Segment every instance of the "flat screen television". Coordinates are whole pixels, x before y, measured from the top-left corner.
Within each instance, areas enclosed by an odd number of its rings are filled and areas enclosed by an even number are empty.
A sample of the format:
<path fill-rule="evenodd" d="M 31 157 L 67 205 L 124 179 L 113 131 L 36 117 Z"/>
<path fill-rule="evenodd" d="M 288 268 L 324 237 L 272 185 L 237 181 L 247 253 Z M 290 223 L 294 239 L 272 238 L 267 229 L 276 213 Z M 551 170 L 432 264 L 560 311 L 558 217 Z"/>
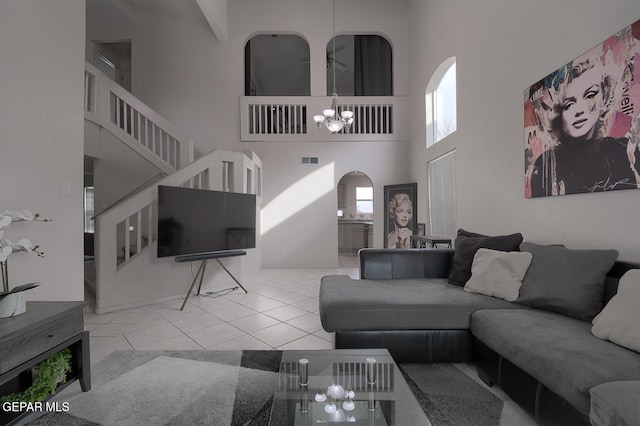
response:
<path fill-rule="evenodd" d="M 256 242 L 256 195 L 247 194 L 166 186 L 160 185 L 158 189 L 158 257 L 165 257 L 189 255 L 222 251 L 255 248 Z"/>

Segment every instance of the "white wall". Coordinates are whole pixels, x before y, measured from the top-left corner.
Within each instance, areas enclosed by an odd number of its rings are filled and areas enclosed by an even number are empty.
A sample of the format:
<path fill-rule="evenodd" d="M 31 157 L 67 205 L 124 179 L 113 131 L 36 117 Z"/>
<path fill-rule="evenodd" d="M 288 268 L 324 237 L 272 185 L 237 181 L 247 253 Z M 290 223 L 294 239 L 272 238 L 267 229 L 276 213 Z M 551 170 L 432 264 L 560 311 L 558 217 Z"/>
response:
<path fill-rule="evenodd" d="M 332 36 L 331 3 L 314 0 L 250 0 L 229 2 L 228 17 L 228 43 L 221 43 L 217 41 L 194 0 L 179 1 L 138 2 L 133 5 L 132 23 L 123 22 L 110 27 L 109 37 L 115 39 L 132 34 L 132 92 L 195 141 L 196 150 L 200 155 L 216 148 L 238 151 L 253 150 L 263 159 L 264 193 L 264 206 L 274 206 L 290 195 L 285 190 L 308 176 L 314 177 L 313 169 L 300 167 L 300 155 L 317 155 L 321 157 L 321 166 L 333 164 L 333 173 L 324 175 L 321 185 L 331 191 L 319 197 L 281 224 L 264 231 L 263 266 L 337 266 L 336 185 L 341 176 L 352 170 L 359 170 L 368 174 L 374 182 L 377 200 L 382 200 L 383 185 L 407 183 L 410 171 L 406 165 L 409 142 L 302 143 L 240 142 L 239 98 L 244 92 L 244 45 L 251 36 L 260 33 L 297 33 L 309 41 L 311 53 L 311 95 L 326 96 L 325 48 Z M 395 95 L 408 95 L 408 32 L 405 2 L 391 2 L 382 0 L 337 1 L 336 33 L 381 33 L 388 37 L 393 47 Z M 88 21 L 87 30 L 90 38 L 100 38 L 108 33 L 102 25 L 96 24 L 100 34 L 93 34 L 93 23 Z M 383 221 L 377 221 L 374 233 L 375 242 L 382 248 Z M 382 203 L 375 207 L 382 216 Z M 301 205 L 291 200 L 292 205 Z"/>
<path fill-rule="evenodd" d="M 484 0 L 480 2 L 460 0 L 410 1 L 411 53 L 411 105 L 414 109 L 411 132 L 411 159 L 413 179 L 425 183 L 426 161 L 456 145 L 457 195 L 458 226 L 487 234 L 522 232 L 526 240 L 542 243 L 563 243 L 572 248 L 614 248 L 620 251 L 620 259 L 640 261 L 640 246 L 637 239 L 637 219 L 640 206 L 640 191 L 632 190 L 531 199 L 524 199 L 523 93 L 525 88 L 640 18 L 640 1 L 564 0 Z M 451 56 L 457 56 L 457 75 L 458 131 L 430 153 L 424 147 L 424 90 L 431 75 L 442 61 Z M 426 217 L 425 207 L 421 207 L 420 220 Z"/>
<path fill-rule="evenodd" d="M 387 143 L 367 144 L 354 142 L 340 144 L 339 150 L 334 144 L 306 144 L 300 148 L 287 143 L 273 143 L 254 149 L 263 161 L 265 173 L 265 179 L 262 216 L 263 244 L 263 266 L 313 267 L 334 267 L 338 264 L 337 195 L 337 183 L 346 173 L 357 170 L 369 176 L 374 186 L 374 243 L 376 247 L 383 247 L 384 214 L 383 187 L 391 183 L 406 183 L 405 169 L 395 166 L 405 162 L 408 155 L 408 143 Z M 300 155 L 319 156 L 319 166 L 300 166 Z"/>
<path fill-rule="evenodd" d="M 49 223 L 17 223 L 8 228 L 5 237 L 10 239 L 29 238 L 45 252 L 46 257 L 41 259 L 22 253 L 12 255 L 9 259 L 9 273 L 13 285 L 39 280 L 41 286 L 27 293 L 29 300 L 83 300 L 83 231 L 82 198 L 83 176 L 83 62 L 85 23 L 85 2 L 76 0 L 32 1 L 0 1 L 0 151 L 0 209 L 29 209 L 53 220 Z M 70 196 L 61 196 L 62 181 L 70 183 Z"/>

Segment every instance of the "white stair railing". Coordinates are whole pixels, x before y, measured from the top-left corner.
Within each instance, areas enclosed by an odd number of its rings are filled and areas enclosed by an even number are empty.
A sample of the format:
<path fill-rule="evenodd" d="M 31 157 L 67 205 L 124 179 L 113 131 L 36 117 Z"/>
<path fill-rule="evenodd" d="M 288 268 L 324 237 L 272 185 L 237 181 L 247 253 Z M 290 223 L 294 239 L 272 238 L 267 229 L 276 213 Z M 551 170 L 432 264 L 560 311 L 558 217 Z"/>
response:
<path fill-rule="evenodd" d="M 169 174 L 193 161 L 193 144 L 167 121 L 126 90 L 113 81 L 91 64 L 85 62 L 85 78 L 84 82 L 85 94 L 84 102 L 85 118 L 95 123 L 109 131 L 165 173 Z"/>
<path fill-rule="evenodd" d="M 96 280 L 95 284 L 96 314 L 131 306 L 136 306 L 183 294 L 184 286 L 176 285 L 176 281 L 181 281 L 183 270 L 176 271 L 175 263 L 169 260 L 157 258 L 157 186 L 161 185 L 255 193 L 260 206 L 262 190 L 262 162 L 254 153 L 248 154 L 219 150 L 215 150 L 194 162 L 193 142 L 187 139 L 171 124 L 89 63 L 85 63 L 84 98 L 85 118 L 113 134 L 117 138 L 153 164 L 167 176 L 125 197 L 95 217 L 95 256 Z"/>
<path fill-rule="evenodd" d="M 248 154 L 219 150 L 215 150 L 185 167 L 143 189 L 97 217 L 96 224 L 95 260 L 96 264 L 96 312 L 101 313 L 121 307 L 143 304 L 155 300 L 174 296 L 182 293 L 184 289 L 171 283 L 160 283 L 149 274 L 148 269 L 152 264 L 157 271 L 168 267 L 167 263 L 161 264 L 156 257 L 157 243 L 157 185 L 176 186 L 206 189 L 223 190 L 223 182 L 233 181 L 236 192 L 247 192 L 256 194 L 259 206 L 261 205 L 262 183 L 262 162 L 254 153 Z M 130 269 L 135 267 L 136 262 L 142 274 L 132 274 Z"/>

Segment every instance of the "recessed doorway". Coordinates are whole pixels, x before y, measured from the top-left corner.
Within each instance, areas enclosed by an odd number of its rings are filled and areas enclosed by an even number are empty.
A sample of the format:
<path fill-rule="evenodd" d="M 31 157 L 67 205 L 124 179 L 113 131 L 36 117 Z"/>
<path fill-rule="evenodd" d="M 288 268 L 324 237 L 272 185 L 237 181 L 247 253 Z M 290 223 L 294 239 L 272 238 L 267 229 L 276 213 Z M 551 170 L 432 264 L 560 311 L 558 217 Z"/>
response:
<path fill-rule="evenodd" d="M 373 183 L 367 175 L 358 171 L 353 171 L 344 175 L 340 180 L 337 187 L 337 210 L 338 232 L 338 251 L 341 265 L 348 267 L 357 267 L 357 253 L 362 248 L 373 247 L 373 225 L 374 221 L 373 208 Z"/>
<path fill-rule="evenodd" d="M 131 93 L 131 76 L 132 72 L 131 65 L 131 40 L 125 40 L 123 41 L 101 41 L 103 42 L 93 41 L 94 65 L 111 79 Z"/>

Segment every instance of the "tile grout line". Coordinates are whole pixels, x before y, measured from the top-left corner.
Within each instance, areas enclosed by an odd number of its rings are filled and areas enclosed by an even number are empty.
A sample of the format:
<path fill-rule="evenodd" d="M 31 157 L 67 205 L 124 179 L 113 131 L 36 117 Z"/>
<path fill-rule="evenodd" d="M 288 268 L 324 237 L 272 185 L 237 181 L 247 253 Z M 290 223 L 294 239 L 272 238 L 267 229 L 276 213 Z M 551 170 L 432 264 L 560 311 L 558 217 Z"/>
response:
<path fill-rule="evenodd" d="M 266 273 L 254 283 L 249 283 L 255 290 L 246 301 L 248 305 L 243 304 L 243 294 L 237 293 L 215 297 L 203 295 L 202 304 L 189 302 L 189 306 L 194 310 L 194 319 L 201 315 L 214 317 L 220 324 L 187 332 L 173 322 L 182 318 L 161 311 L 165 309 L 174 309 L 170 303 L 153 304 L 127 309 L 117 313 L 106 313 L 115 316 L 108 321 L 100 321 L 86 322 L 96 326 L 96 330 L 108 324 L 125 324 L 116 321 L 126 315 L 156 315 L 180 333 L 176 336 L 155 342 L 162 346 L 162 342 L 185 336 L 198 347 L 203 350 L 215 350 L 215 345 L 222 345 L 236 339 L 241 339 L 248 336 L 261 344 L 274 350 L 302 339 L 314 338 L 329 344 L 335 344 L 331 333 L 321 336 L 314 334 L 323 331 L 321 327 L 313 331 L 308 331 L 288 322 L 309 315 L 320 317 L 316 307 L 320 279 L 325 275 L 335 273 L 351 275 L 352 271 L 342 262 L 339 268 L 316 268 L 294 269 L 286 268 L 262 269 Z M 206 348 L 192 337 L 191 333 L 224 324 L 229 325 L 243 334 L 217 343 L 210 349 Z M 275 347 L 255 335 L 258 331 L 284 324 L 302 335 L 293 339 L 285 335 L 285 342 Z M 257 314 L 263 315 L 277 323 L 259 328 L 250 332 L 245 331 L 232 323 Z M 221 309 L 231 310 L 238 305 L 246 308 L 245 314 L 229 320 L 216 315 L 212 306 L 207 306 L 206 298 L 212 300 L 220 299 Z M 269 311 L 294 307 L 296 316 L 283 320 L 269 314 Z M 120 339 L 133 350 L 137 350 L 124 332 L 110 338 L 108 342 Z M 267 305 L 273 301 L 282 305 L 264 310 L 259 308 L 261 299 L 265 300 Z M 150 322 L 139 329 L 149 328 L 158 325 Z M 282 301 L 277 293 L 290 300 L 299 299 L 292 302 Z M 100 349 L 100 354 L 108 347 L 110 343 L 105 343 Z M 263 290 L 272 295 L 262 294 Z M 295 306 L 301 303 L 306 307 Z M 309 317 L 309 322 L 313 321 L 313 317 Z M 93 317 L 98 315 L 92 312 Z"/>

